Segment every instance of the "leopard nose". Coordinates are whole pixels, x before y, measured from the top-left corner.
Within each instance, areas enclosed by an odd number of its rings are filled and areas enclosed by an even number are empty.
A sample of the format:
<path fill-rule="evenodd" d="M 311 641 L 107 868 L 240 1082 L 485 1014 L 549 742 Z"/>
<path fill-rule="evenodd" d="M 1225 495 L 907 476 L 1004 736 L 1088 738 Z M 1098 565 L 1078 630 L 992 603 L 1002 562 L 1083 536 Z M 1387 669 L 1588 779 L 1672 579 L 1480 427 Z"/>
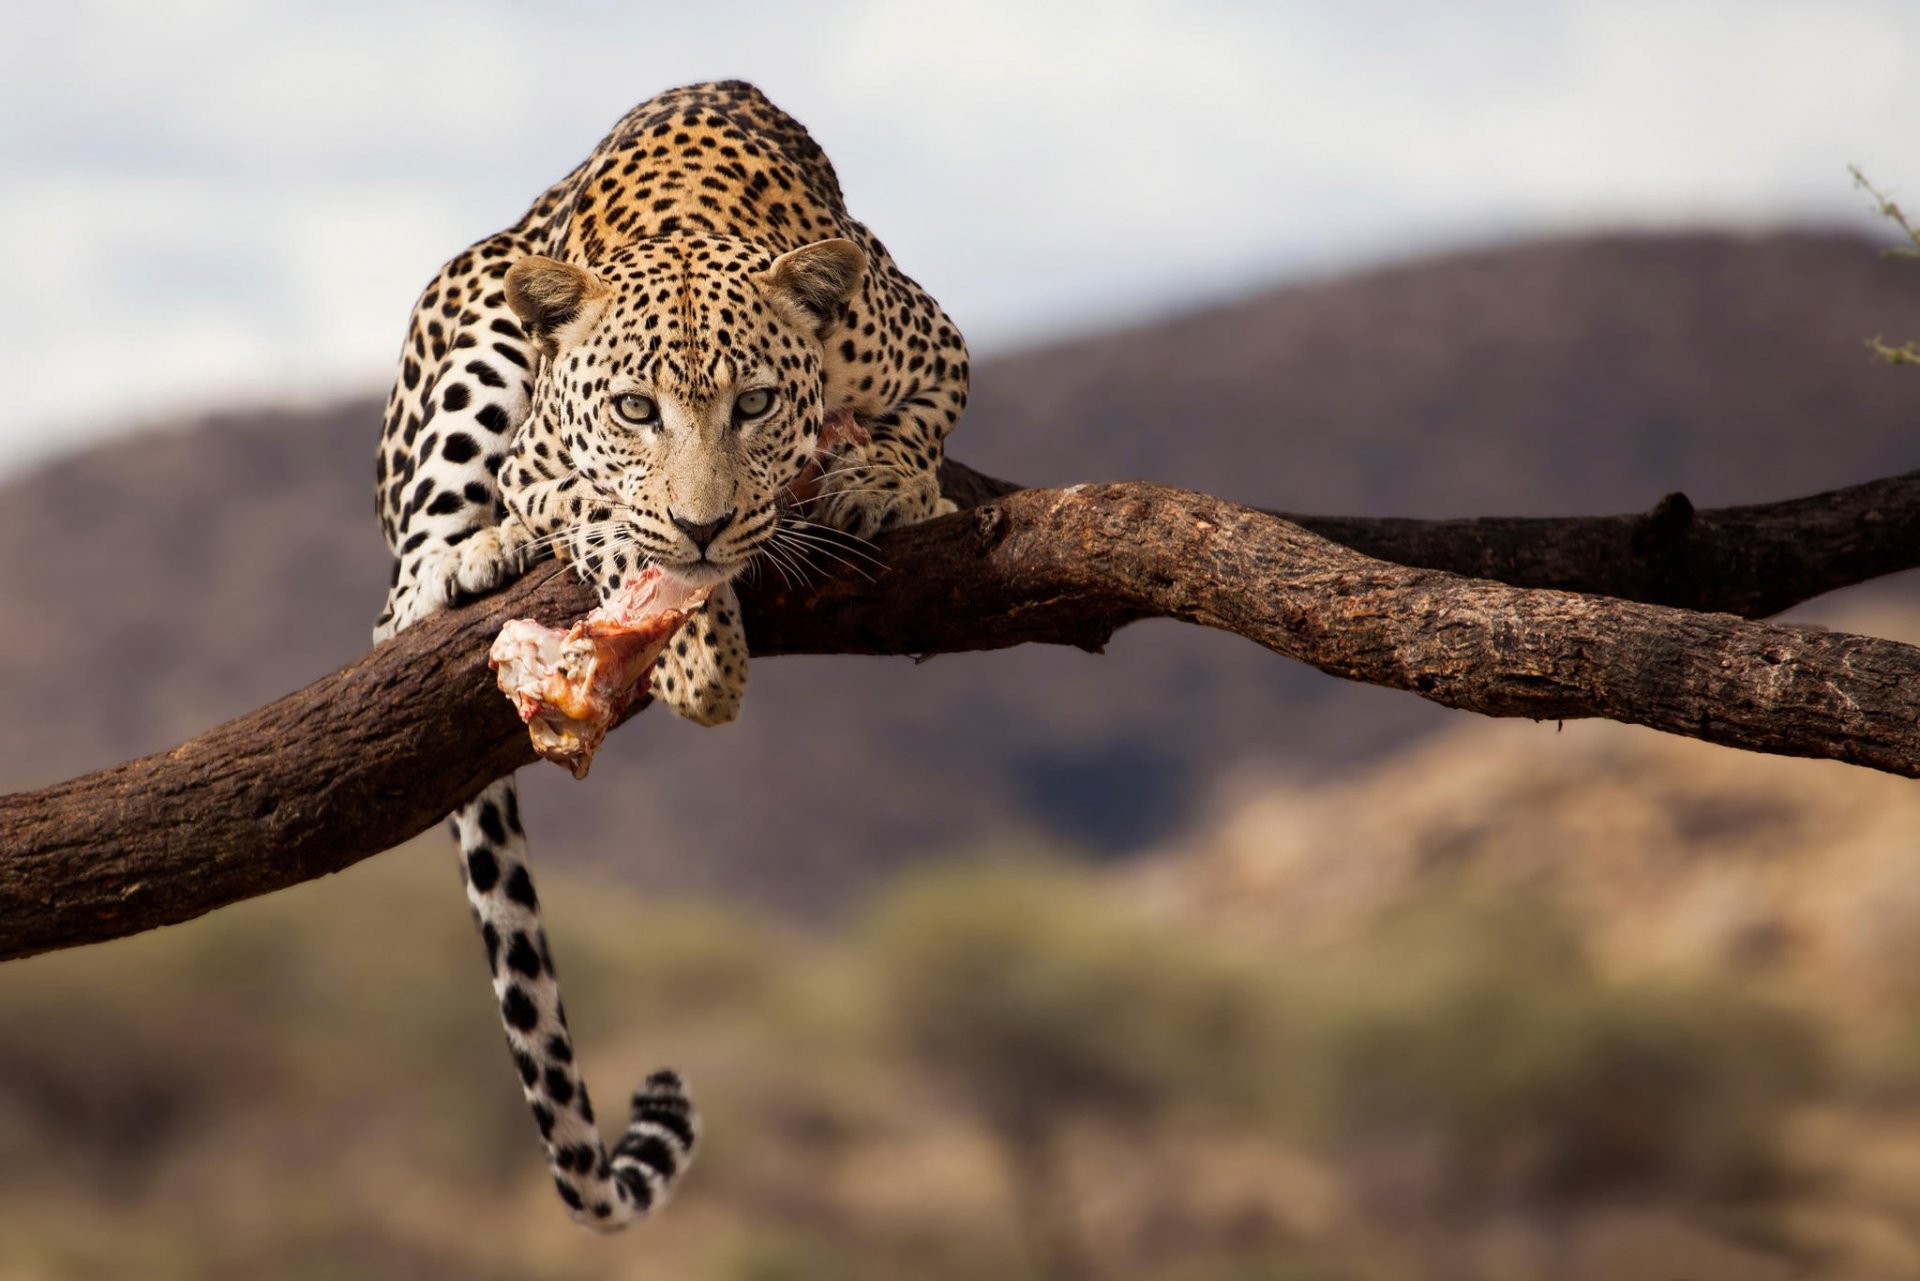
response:
<path fill-rule="evenodd" d="M 676 513 L 669 512 L 671 523 L 684 533 L 703 554 L 718 534 L 733 521 L 738 509 L 734 509 L 713 520 L 702 523 L 695 523 Z"/>

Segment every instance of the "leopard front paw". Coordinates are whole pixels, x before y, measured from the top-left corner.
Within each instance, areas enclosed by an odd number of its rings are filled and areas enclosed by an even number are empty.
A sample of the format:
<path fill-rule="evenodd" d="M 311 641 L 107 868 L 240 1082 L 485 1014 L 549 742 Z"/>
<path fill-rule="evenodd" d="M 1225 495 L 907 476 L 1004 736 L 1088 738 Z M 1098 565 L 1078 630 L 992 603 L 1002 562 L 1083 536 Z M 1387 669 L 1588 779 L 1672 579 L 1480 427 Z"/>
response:
<path fill-rule="evenodd" d="M 745 679 L 714 677 L 677 667 L 664 658 L 654 673 L 651 689 L 653 696 L 666 704 L 677 714 L 703 727 L 712 727 L 733 722 L 739 715 L 746 685 Z"/>
<path fill-rule="evenodd" d="M 512 523 L 483 527 L 460 544 L 433 552 L 422 574 L 438 582 L 448 603 L 467 597 L 482 595 L 497 589 L 518 577 L 527 567 L 529 541 L 522 526 Z"/>
<path fill-rule="evenodd" d="M 422 604 L 431 612 L 446 608 L 500 588 L 515 579 L 527 567 L 527 540 L 517 524 L 485 526 L 458 544 L 423 551 L 413 574 Z"/>
<path fill-rule="evenodd" d="M 434 546 L 404 560 L 384 612 L 375 627 L 374 641 L 381 642 L 423 618 L 446 609 L 457 602 L 492 591 L 515 579 L 530 562 L 530 541 L 523 528 L 516 523 L 483 527 L 458 544 Z"/>
<path fill-rule="evenodd" d="M 819 501 L 817 519 L 834 528 L 866 540 L 885 531 L 914 524 L 958 510 L 955 504 L 941 495 L 936 474 L 919 471 L 876 473 L 865 483 L 826 493 Z"/>
<path fill-rule="evenodd" d="M 685 624 L 655 665 L 651 680 L 651 693 L 681 716 L 703 726 L 723 725 L 737 718 L 748 682 L 747 650 L 736 598 L 729 584 L 716 589 L 704 606 Z"/>

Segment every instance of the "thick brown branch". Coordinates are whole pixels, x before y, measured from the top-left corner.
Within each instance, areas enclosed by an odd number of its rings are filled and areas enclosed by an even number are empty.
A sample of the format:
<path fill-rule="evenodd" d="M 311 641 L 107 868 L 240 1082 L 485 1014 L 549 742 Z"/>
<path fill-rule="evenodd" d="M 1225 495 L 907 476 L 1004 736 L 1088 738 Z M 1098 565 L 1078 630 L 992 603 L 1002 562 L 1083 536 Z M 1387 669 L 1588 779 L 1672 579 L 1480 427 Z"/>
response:
<path fill-rule="evenodd" d="M 1920 566 L 1920 471 L 1818 494 L 1769 504 L 1696 511 L 1684 495 L 1670 494 L 1645 514 L 1591 517 L 1419 519 L 1345 517 L 1273 512 L 1325 538 L 1383 560 L 1527 587 L 1546 587 L 1760 619 L 1830 591 Z M 965 506 L 1016 491 L 1019 487 L 949 462 L 944 487 Z"/>
<path fill-rule="evenodd" d="M 1341 676 L 1414 691 L 1439 703 L 1494 715 L 1618 719 L 1759 751 L 1829 757 L 1920 776 L 1920 651 L 1900 644 L 1554 591 L 1535 591 L 1375 560 L 1276 517 L 1203 495 L 1142 483 L 1017 492 L 958 469 L 949 478 L 959 498 L 1004 493 L 972 511 L 891 535 L 880 546 L 893 568 L 876 580 L 837 578 L 806 592 L 764 591 L 747 602 L 755 653 L 929 653 L 1050 642 L 1098 648 L 1115 629 L 1139 618 L 1164 615 L 1231 631 Z M 498 596 L 424 622 L 350 667 L 176 749 L 31 793 L 0 797 L 0 957 L 131 934 L 340 869 L 422 830 L 488 781 L 532 760 L 524 731 L 493 687 L 483 657 L 502 620 L 528 614 L 555 622 L 590 608 L 590 595 L 564 571 L 546 566 Z M 1913 562 L 1914 480 L 1907 478 L 1765 509 L 1698 514 L 1683 529 L 1672 519 L 1555 522 L 1328 522 L 1357 544 L 1515 577 L 1668 597 L 1692 574 L 1694 597 L 1771 608 L 1791 602 L 1766 586 L 1776 572 L 1804 596 Z M 1638 532 L 1649 570 L 1624 572 L 1608 563 Z M 1898 553 L 1875 533 L 1898 530 Z M 1819 576 L 1822 545 L 1835 570 Z M 1553 528 L 1575 531 L 1556 549 Z"/>

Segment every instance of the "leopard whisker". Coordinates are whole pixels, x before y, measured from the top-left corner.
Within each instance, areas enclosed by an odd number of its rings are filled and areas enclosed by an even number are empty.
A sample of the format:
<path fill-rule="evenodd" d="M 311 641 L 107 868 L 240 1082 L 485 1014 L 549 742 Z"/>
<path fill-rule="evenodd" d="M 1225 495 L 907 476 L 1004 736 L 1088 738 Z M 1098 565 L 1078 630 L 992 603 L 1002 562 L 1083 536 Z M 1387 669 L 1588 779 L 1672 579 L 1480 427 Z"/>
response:
<path fill-rule="evenodd" d="M 842 554 L 831 545 L 791 528 L 782 528 L 776 537 L 786 540 L 788 553 L 809 558 L 817 555 L 853 571 L 870 581 L 875 579 L 868 567 Z M 875 568 L 884 568 L 884 562 L 876 558 L 869 558 Z"/>
<path fill-rule="evenodd" d="M 796 534 L 788 534 L 791 549 L 803 555 L 821 557 L 834 563 L 846 566 L 865 574 L 886 568 L 886 563 L 878 557 L 866 557 L 856 559 L 848 553 L 848 549 L 840 549 L 828 544 L 808 539 Z"/>
<path fill-rule="evenodd" d="M 799 574 L 800 566 L 793 561 L 791 550 L 778 546 L 776 538 L 770 538 L 760 547 L 761 554 L 781 577 L 783 582 L 790 588 L 796 589 L 806 583 L 804 575 Z"/>
<path fill-rule="evenodd" d="M 795 535 L 840 547 L 842 541 L 855 545 L 844 549 L 863 555 L 867 555 L 877 563 L 885 562 L 873 552 L 874 546 L 871 540 L 845 530 L 799 516 L 790 516 L 786 527 Z"/>
<path fill-rule="evenodd" d="M 597 531 L 608 529 L 617 530 L 626 526 L 627 522 L 610 520 L 579 525 L 570 525 L 529 540 L 525 545 L 528 549 L 542 549 L 556 545 L 565 540 L 577 537 L 592 537 L 599 536 Z"/>

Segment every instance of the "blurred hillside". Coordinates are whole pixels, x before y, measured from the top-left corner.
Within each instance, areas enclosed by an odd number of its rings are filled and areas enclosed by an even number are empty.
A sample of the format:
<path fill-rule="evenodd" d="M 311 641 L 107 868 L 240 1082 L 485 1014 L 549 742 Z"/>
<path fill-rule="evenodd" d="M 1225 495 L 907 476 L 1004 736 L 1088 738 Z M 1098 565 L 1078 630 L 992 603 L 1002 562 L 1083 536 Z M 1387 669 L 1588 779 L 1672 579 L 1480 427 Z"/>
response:
<path fill-rule="evenodd" d="M 1608 722 L 1469 721 L 1346 777 L 1305 787 L 1248 770 L 1223 787 L 1210 813 L 1142 869 L 1141 880 L 1160 909 L 1215 929 L 1231 925 L 1263 946 L 1338 947 L 1409 904 L 1444 893 L 1488 901 L 1549 900 L 1575 924 L 1596 962 L 1611 976 L 1635 981 L 1698 973 L 1815 1004 L 1840 1024 L 1880 1029 L 1920 1008 L 1920 795 L 1908 780 L 1839 763 L 1756 755 Z M 1913 642 L 1920 639 L 1920 611 L 1880 609 L 1835 611 L 1843 629 Z"/>
<path fill-rule="evenodd" d="M 1633 510 L 1678 487 L 1703 505 L 1783 497 L 1915 467 L 1913 382 L 1867 359 L 1864 336 L 1920 334 L 1920 289 L 1851 236 L 1685 234 L 1551 241 L 1430 260 L 1266 292 L 1147 326 L 983 362 L 955 456 L 1032 484 L 1142 475 L 1292 510 L 1442 515 Z M 1453 722 L 1450 715 L 1404 695 L 1337 683 L 1225 637 L 1158 623 L 1124 632 L 1104 658 L 1041 650 L 945 657 L 928 664 L 835 658 L 761 663 L 744 722 L 711 734 L 654 716 L 617 737 L 591 783 L 577 786 L 552 769 L 528 772 L 527 805 L 541 854 L 661 890 L 714 889 L 804 909 L 839 905 L 878 868 L 996 834 L 1028 832 L 1108 855 L 1161 842 L 1190 819 L 1223 772 L 1252 763 L 1322 777 Z M 371 400 L 324 410 L 221 417 L 60 461 L 0 488 L 0 596 L 1 694 L 19 708 L 59 703 L 60 734 L 28 715 L 0 726 L 0 787 L 24 787 L 162 747 L 307 681 L 361 652 L 387 576 L 368 491 L 376 408 Z"/>

